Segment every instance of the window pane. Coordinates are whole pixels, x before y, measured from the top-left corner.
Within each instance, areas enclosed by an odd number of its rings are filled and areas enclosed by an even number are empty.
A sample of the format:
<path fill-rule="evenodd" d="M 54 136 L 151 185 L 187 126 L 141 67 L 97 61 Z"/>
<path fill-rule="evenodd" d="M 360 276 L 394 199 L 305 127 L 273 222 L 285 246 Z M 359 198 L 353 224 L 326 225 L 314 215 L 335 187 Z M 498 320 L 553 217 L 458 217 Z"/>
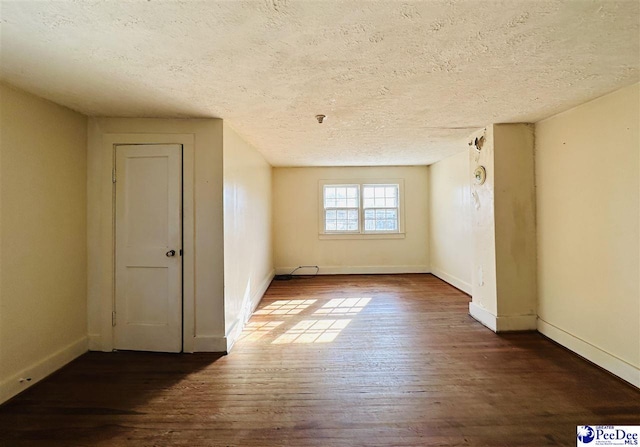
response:
<path fill-rule="evenodd" d="M 346 220 L 344 221 L 340 221 L 340 219 L 337 223 L 337 230 L 340 231 L 346 231 L 347 229 L 347 224 Z"/>
<path fill-rule="evenodd" d="M 335 193 L 336 195 L 335 188 L 333 187 L 325 187 L 325 198 L 327 199 L 331 198 L 335 198 Z"/>
<path fill-rule="evenodd" d="M 397 193 L 397 188 L 395 187 L 386 187 L 385 190 L 385 196 L 388 198 L 395 198 Z"/>
<path fill-rule="evenodd" d="M 349 207 L 357 208 L 358 206 L 358 202 L 357 198 L 349 198 L 348 197 L 346 206 Z"/>
<path fill-rule="evenodd" d="M 365 186 L 363 189 L 363 194 L 364 198 L 373 198 L 374 196 L 374 188 L 373 188 L 369 186 Z"/>
<path fill-rule="evenodd" d="M 375 187 L 375 197 L 378 198 L 383 198 L 385 195 L 385 188 L 383 187 Z"/>
<path fill-rule="evenodd" d="M 394 198 L 386 198 L 385 201 L 385 206 L 390 207 L 396 207 L 396 199 Z"/>
<path fill-rule="evenodd" d="M 357 221 L 353 221 L 349 220 L 348 223 L 348 230 L 351 231 L 357 231 L 358 229 L 358 223 Z"/>
<path fill-rule="evenodd" d="M 375 210 L 365 210 L 364 213 L 365 219 L 374 219 L 375 217 Z"/>
<path fill-rule="evenodd" d="M 365 198 L 364 201 L 364 208 L 370 208 L 374 206 L 374 199 L 370 198 Z"/>
<path fill-rule="evenodd" d="M 337 188 L 336 189 L 336 194 L 337 198 L 346 198 L 346 188 L 344 187 L 339 187 Z"/>
<path fill-rule="evenodd" d="M 384 198 L 376 197 L 375 200 L 374 206 L 377 207 L 384 207 L 385 205 L 385 200 Z"/>
<path fill-rule="evenodd" d="M 358 220 L 358 210 L 348 210 L 348 219 L 351 220 Z"/>
<path fill-rule="evenodd" d="M 345 198 L 339 198 L 337 199 L 336 200 L 336 207 L 346 207 L 347 205 L 347 199 Z"/>
<path fill-rule="evenodd" d="M 346 220 L 347 218 L 347 210 L 337 210 L 337 217 L 335 217 L 339 220 Z"/>
<path fill-rule="evenodd" d="M 335 220 L 336 218 L 336 211 L 334 210 L 328 210 L 325 212 L 325 216 L 326 220 Z"/>
<path fill-rule="evenodd" d="M 357 188 L 355 187 L 350 187 L 348 188 L 347 189 L 347 197 L 350 198 L 357 198 Z"/>
<path fill-rule="evenodd" d="M 325 231 L 335 231 L 336 229 L 336 221 L 334 220 L 327 220 L 325 224 Z"/>
<path fill-rule="evenodd" d="M 365 231 L 371 231 L 375 230 L 375 222 L 372 220 L 368 220 L 366 221 L 365 222 Z"/>

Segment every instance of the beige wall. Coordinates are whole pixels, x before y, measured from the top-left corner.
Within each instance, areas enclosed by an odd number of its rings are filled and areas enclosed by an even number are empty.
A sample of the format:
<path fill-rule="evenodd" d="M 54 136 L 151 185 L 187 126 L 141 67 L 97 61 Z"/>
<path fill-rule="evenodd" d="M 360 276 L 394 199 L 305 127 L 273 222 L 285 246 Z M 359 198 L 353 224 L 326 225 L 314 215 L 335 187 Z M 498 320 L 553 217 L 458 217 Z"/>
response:
<path fill-rule="evenodd" d="M 272 168 L 257 151 L 254 147 L 245 142 L 232 128 L 223 124 L 223 167 L 224 189 L 224 268 L 225 322 L 228 351 L 239 335 L 244 325 L 259 302 L 273 278 L 273 262 L 271 212 L 272 203 L 271 194 Z"/>
<path fill-rule="evenodd" d="M 473 180 L 471 187 L 472 201 L 472 236 L 474 247 L 472 265 L 472 302 L 470 306 L 470 314 L 494 331 L 532 330 L 536 328 L 536 244 L 535 221 L 534 148 L 533 126 L 529 124 L 494 124 L 482 132 L 486 140 L 480 152 L 471 146 L 469 176 L 472 177 L 476 168 L 484 166 L 487 174 L 486 181 L 482 186 Z M 479 134 L 472 139 L 480 138 Z"/>
<path fill-rule="evenodd" d="M 430 235 L 429 239 L 431 272 L 435 275 L 467 293 L 471 294 L 471 264 L 472 258 L 470 184 L 468 147 L 465 145 L 459 154 L 447 158 L 429 166 L 429 201 L 430 205 L 429 220 Z"/>
<path fill-rule="evenodd" d="M 428 167 L 342 167 L 302 168 L 275 168 L 273 172 L 273 198 L 274 246 L 275 266 L 278 274 L 287 273 L 299 265 L 318 265 L 323 273 L 333 274 L 344 273 L 376 273 L 429 272 L 428 211 Z M 359 179 L 404 179 L 404 213 L 406 237 L 399 239 L 319 239 L 319 180 L 349 181 Z"/>
<path fill-rule="evenodd" d="M 536 159 L 539 302 L 539 331 L 638 386 L 640 382 L 639 200 L 639 162 L 640 142 L 639 83 L 545 120 L 536 125 Z"/>
<path fill-rule="evenodd" d="M 0 84 L 0 245 L 0 403 L 54 371 L 87 350 L 86 281 L 86 117 L 50 102 Z M 19 379 L 28 377 L 33 380 L 21 383 Z"/>
<path fill-rule="evenodd" d="M 89 122 L 88 147 L 88 297 L 90 349 L 111 351 L 113 345 L 111 321 L 113 274 L 112 189 L 113 144 L 178 143 L 183 145 L 184 230 L 184 351 L 225 351 L 227 347 L 224 316 L 223 193 L 223 152 L 222 119 L 198 119 L 188 120 L 125 118 L 91 118 Z"/>

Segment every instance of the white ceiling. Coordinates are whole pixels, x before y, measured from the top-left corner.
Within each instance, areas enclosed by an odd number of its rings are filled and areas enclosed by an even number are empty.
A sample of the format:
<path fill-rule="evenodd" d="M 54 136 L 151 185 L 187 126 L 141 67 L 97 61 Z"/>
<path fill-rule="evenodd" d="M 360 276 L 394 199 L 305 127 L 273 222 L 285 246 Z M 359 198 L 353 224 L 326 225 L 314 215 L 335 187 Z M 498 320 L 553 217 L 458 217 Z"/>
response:
<path fill-rule="evenodd" d="M 639 80 L 640 55 L 640 2 L 607 0 L 413 1 L 301 1 L 287 0 L 230 1 L 0 1 L 0 76 L 7 82 L 88 115 L 163 117 L 221 117 L 262 152 L 274 166 L 335 165 L 396 165 L 429 164 L 463 149 L 467 138 L 475 129 L 494 122 L 534 122 Z M 325 124 L 317 124 L 315 114 L 327 114 Z"/>

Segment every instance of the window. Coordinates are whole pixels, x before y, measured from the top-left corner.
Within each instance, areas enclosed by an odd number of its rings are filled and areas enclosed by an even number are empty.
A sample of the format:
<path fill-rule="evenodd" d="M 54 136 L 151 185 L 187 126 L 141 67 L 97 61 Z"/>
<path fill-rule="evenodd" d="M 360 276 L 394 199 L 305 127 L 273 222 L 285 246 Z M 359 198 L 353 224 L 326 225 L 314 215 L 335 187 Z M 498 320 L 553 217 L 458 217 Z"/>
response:
<path fill-rule="evenodd" d="M 359 185 L 325 185 L 324 190 L 325 228 L 325 232 L 359 232 Z"/>
<path fill-rule="evenodd" d="M 353 182 L 339 184 L 328 181 L 321 181 L 321 204 L 320 235 L 386 235 L 402 233 L 400 207 L 401 209 L 401 181 L 397 180 L 393 182 L 389 181 L 381 182 Z"/>

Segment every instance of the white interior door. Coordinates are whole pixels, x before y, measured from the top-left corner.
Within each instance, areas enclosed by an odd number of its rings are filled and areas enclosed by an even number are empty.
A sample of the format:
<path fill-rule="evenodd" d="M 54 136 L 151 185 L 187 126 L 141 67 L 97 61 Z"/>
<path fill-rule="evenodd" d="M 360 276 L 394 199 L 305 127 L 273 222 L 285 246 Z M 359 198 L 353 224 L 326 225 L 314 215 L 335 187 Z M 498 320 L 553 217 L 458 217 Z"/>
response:
<path fill-rule="evenodd" d="M 182 346 L 182 145 L 120 145 L 116 146 L 115 249 L 115 310 L 114 349 L 171 352 L 181 352 Z"/>

